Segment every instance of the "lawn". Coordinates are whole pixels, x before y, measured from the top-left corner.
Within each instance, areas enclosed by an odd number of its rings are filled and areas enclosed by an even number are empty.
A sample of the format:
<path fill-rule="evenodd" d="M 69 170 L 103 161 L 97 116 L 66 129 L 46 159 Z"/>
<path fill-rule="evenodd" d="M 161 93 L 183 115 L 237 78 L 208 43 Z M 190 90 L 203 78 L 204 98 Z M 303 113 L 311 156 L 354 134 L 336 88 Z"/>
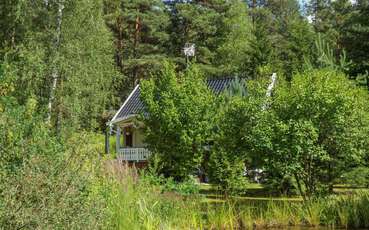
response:
<path fill-rule="evenodd" d="M 294 202 L 299 201 L 304 201 L 301 197 L 297 195 L 290 196 L 282 195 L 278 195 L 270 193 L 262 184 L 254 183 L 249 183 L 245 194 L 239 195 L 235 195 L 227 197 L 237 202 L 258 201 L 271 201 L 269 200 L 278 201 L 290 201 Z M 217 187 L 211 184 L 205 183 L 200 183 L 200 194 L 204 197 L 204 201 L 209 202 L 224 202 L 225 198 L 224 194 L 220 191 L 219 191 Z M 355 192 L 369 191 L 369 188 L 361 187 L 357 187 L 349 185 L 343 184 L 338 184 L 334 186 L 334 193 L 338 195 L 344 195 L 351 194 Z"/>

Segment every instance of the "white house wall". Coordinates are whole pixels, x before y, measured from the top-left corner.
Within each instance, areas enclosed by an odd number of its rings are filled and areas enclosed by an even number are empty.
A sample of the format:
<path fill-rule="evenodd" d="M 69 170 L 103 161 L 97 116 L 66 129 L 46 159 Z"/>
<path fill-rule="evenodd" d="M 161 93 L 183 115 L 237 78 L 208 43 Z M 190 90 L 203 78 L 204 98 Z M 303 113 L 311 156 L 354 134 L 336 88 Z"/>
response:
<path fill-rule="evenodd" d="M 137 127 L 137 122 L 133 119 L 128 119 L 130 120 L 125 120 L 118 123 L 115 125 L 119 126 L 122 133 L 121 134 L 123 138 L 123 141 L 121 137 L 121 147 L 127 147 L 125 146 L 124 135 L 124 128 L 129 126 L 132 127 L 133 133 L 132 147 L 134 148 L 145 147 L 146 145 L 144 142 L 144 135 L 142 129 L 139 127 Z"/>

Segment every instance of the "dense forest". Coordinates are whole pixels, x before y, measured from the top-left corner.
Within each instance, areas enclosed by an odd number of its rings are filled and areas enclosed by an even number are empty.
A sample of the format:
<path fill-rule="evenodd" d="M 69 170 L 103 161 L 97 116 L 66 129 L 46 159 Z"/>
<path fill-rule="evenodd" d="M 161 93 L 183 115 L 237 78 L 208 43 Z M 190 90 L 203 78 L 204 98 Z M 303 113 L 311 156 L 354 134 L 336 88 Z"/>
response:
<path fill-rule="evenodd" d="M 323 199 L 333 194 L 334 185 L 346 183 L 369 187 L 369 0 L 363 0 L 192 0 L 31 0 L 1 0 L 0 8 L 0 228 L 9 229 L 173 229 L 174 223 L 191 219 L 197 223 L 190 226 L 180 225 L 179 229 L 230 229 L 229 225 L 202 225 L 198 198 L 183 201 L 165 193 L 175 191 L 181 194 L 196 193 L 196 187 L 189 175 L 199 167 L 206 170 L 211 181 L 225 197 L 246 191 L 251 185 L 243 173 L 244 167 L 263 168 L 269 176 L 266 185 L 274 193 L 300 196 L 307 205 L 300 206 L 312 216 L 311 206 L 325 203 Z M 151 116 L 140 117 L 146 126 L 145 134 L 151 151 L 155 153 L 149 169 L 141 173 L 109 164 L 114 157 L 103 155 L 103 134 L 108 130 L 107 123 L 137 84 L 142 86 L 142 100 Z M 327 216 L 343 216 L 333 212 L 324 216 L 318 224 L 361 227 L 368 227 L 369 211 L 359 215 L 351 214 L 351 210 L 363 210 L 359 203 L 353 208 L 349 200 L 333 200 L 327 210 L 348 206 L 347 223 L 337 219 L 330 223 Z M 204 80 L 211 78 L 235 78 L 235 82 L 224 94 L 215 98 L 204 85 Z M 277 75 L 277 85 L 267 98 L 265 93 L 273 73 Z M 196 55 L 189 57 L 184 55 L 185 44 L 194 44 Z M 211 140 L 214 150 L 208 156 L 200 148 Z M 181 216 L 180 210 L 187 207 L 194 216 Z M 207 222 L 214 213 L 208 208 Z M 369 204 L 369 195 L 365 193 L 363 200 Z M 141 200 L 141 193 L 147 194 L 147 200 Z M 160 194 L 153 195 L 158 187 L 162 190 Z M 122 179 L 119 173 L 133 179 Z M 359 216 L 356 222 L 349 218 Z M 234 229 L 246 227 L 232 225 Z"/>

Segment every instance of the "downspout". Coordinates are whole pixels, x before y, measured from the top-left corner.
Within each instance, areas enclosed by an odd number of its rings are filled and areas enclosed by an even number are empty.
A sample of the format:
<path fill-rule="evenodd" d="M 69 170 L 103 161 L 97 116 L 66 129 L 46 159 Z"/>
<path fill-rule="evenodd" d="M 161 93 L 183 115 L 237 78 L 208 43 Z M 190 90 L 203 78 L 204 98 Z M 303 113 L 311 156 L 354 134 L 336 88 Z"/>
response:
<path fill-rule="evenodd" d="M 110 152 L 110 137 L 112 130 L 112 125 L 109 124 L 105 130 L 105 154 L 109 154 Z"/>

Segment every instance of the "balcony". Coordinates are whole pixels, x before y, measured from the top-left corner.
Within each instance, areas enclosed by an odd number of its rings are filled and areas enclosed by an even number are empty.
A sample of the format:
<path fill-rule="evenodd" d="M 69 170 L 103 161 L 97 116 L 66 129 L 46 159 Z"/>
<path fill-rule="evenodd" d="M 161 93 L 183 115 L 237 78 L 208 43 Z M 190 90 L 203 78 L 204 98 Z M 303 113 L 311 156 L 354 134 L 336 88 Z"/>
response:
<path fill-rule="evenodd" d="M 121 148 L 118 150 L 117 157 L 119 160 L 128 161 L 134 161 L 138 162 L 143 161 L 147 161 L 150 155 L 150 151 L 148 149 L 144 148 Z"/>

